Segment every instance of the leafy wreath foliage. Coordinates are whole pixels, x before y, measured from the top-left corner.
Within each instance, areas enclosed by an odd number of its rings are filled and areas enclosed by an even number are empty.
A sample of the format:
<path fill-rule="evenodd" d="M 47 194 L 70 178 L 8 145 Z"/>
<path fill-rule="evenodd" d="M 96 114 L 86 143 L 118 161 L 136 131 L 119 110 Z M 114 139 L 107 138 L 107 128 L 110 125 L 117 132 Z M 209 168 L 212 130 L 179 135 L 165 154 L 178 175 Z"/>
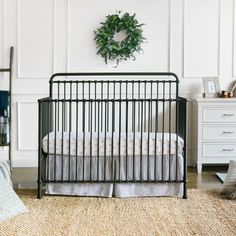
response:
<path fill-rule="evenodd" d="M 128 13 L 124 13 L 122 16 L 120 11 L 116 14 L 106 16 L 106 21 L 101 23 L 102 26 L 95 31 L 94 32 L 95 36 L 94 40 L 96 44 L 98 49 L 97 54 L 100 54 L 104 58 L 106 65 L 109 60 L 113 61 L 116 60 L 118 66 L 120 61 L 130 59 L 136 60 L 135 53 L 142 51 L 141 44 L 147 39 L 142 36 L 143 31 L 141 27 L 145 24 L 139 24 L 138 20 L 135 18 L 136 14 L 131 15 Z M 126 31 L 126 38 L 119 42 L 114 40 L 113 36 L 120 31 Z"/>

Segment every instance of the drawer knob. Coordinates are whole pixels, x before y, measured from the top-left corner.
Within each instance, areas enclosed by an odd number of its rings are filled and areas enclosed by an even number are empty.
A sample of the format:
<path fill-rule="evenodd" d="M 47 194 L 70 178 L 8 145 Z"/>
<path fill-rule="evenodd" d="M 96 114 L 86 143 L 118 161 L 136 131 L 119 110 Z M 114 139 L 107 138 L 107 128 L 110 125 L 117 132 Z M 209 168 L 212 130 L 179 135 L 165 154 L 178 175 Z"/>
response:
<path fill-rule="evenodd" d="M 224 131 L 221 133 L 226 134 L 234 134 L 234 131 Z"/>
<path fill-rule="evenodd" d="M 225 148 L 223 149 L 222 150 L 222 151 L 226 151 L 226 152 L 230 151 L 234 151 L 234 149 L 232 148 Z"/>
<path fill-rule="evenodd" d="M 223 116 L 226 116 L 231 117 L 235 115 L 232 113 L 224 113 Z"/>

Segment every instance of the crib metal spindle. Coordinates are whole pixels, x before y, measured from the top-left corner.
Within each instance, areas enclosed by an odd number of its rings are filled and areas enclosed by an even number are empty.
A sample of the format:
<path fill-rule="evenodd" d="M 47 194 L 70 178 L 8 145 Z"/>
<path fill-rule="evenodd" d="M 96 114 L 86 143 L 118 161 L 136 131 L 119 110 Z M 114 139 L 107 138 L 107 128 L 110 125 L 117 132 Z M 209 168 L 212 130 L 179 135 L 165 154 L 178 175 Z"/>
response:
<path fill-rule="evenodd" d="M 83 80 L 82 89 L 82 98 L 83 100 L 82 104 L 83 108 L 82 117 L 82 122 L 83 128 L 82 126 L 83 138 L 83 153 L 82 168 L 83 168 L 82 173 L 83 183 L 85 180 L 85 123 L 86 107 L 86 101 L 84 100 L 85 98 L 84 92 L 85 84 Z"/>
<path fill-rule="evenodd" d="M 171 182 L 171 158 L 172 153 L 171 152 L 171 106 L 172 102 L 171 97 L 171 80 L 169 83 L 169 117 L 168 115 L 169 121 L 169 182 Z"/>
<path fill-rule="evenodd" d="M 65 101 L 64 103 L 62 99 L 61 103 L 62 101 L 62 131 L 60 132 L 62 132 L 61 136 L 62 134 L 62 139 L 61 144 L 62 142 L 61 149 L 61 182 L 63 182 L 64 178 L 63 174 L 64 164 L 64 130 L 65 122 L 64 124 L 65 116 Z"/>
<path fill-rule="evenodd" d="M 78 108 L 79 103 L 78 98 L 79 100 L 78 95 L 78 81 L 76 84 L 76 145 L 75 150 L 76 148 L 75 153 L 76 162 L 75 169 L 75 178 L 77 183 L 78 179 L 78 135 L 79 129 L 78 125 L 79 127 L 78 120 L 79 118 L 78 111 L 79 113 Z"/>
<path fill-rule="evenodd" d="M 133 104 L 133 181 L 135 181 L 135 170 L 136 162 L 135 147 L 135 120 L 136 114 L 135 105 L 136 103 L 134 99 Z"/>
<path fill-rule="evenodd" d="M 150 179 L 150 167 L 149 169 L 150 163 L 150 152 L 149 154 L 150 150 L 150 120 L 151 116 L 150 114 L 151 110 L 150 105 L 150 99 L 148 102 L 148 140 L 147 155 L 147 176 L 148 174 L 147 179 L 149 183 Z"/>
<path fill-rule="evenodd" d="M 157 170 L 157 141 L 158 125 L 158 121 L 159 113 L 158 106 L 159 90 L 159 84 L 160 83 L 156 82 L 156 93 L 155 110 L 155 115 L 156 113 L 155 118 L 155 143 L 154 156 L 155 154 L 154 163 L 154 178 L 156 182 L 157 180 L 157 172 L 156 174 Z"/>
<path fill-rule="evenodd" d="M 93 118 L 92 120 L 93 114 L 93 102 L 91 101 L 89 102 L 91 107 L 90 109 L 91 113 L 91 121 L 90 126 L 91 124 L 90 129 L 90 182 L 92 182 L 92 167 L 93 169 L 92 160 L 92 153 L 93 147 L 92 149 L 93 145 Z"/>
<path fill-rule="evenodd" d="M 164 182 L 164 143 L 165 139 L 164 141 L 165 123 L 165 83 L 163 83 L 163 89 L 162 94 L 163 92 L 162 98 L 163 96 L 162 101 L 162 142 L 161 146 L 162 144 L 161 150 L 162 148 L 161 159 L 161 163 L 162 161 L 161 167 L 162 165 L 161 169 L 162 167 L 161 171 L 162 175 L 162 182 Z"/>
<path fill-rule="evenodd" d="M 94 127 L 96 133 L 97 130 L 97 120 L 98 122 L 97 115 L 97 102 L 94 103 L 95 108 L 94 115 Z M 95 80 L 94 87 L 95 87 L 94 90 L 95 90 L 94 93 L 94 99 L 96 102 L 97 98 L 97 83 Z"/>
<path fill-rule="evenodd" d="M 56 170 L 57 165 L 56 160 L 57 156 L 56 158 L 56 139 L 57 141 L 56 137 L 57 131 L 56 133 L 57 129 L 57 122 L 59 119 L 58 120 L 59 116 L 57 114 L 57 101 L 55 101 L 54 106 L 54 119 L 55 117 L 54 122 L 54 130 L 55 128 L 54 133 L 54 180 L 56 180 L 56 172 L 57 168 Z"/>
<path fill-rule="evenodd" d="M 128 99 L 126 102 L 126 181 L 128 181 L 128 131 L 129 121 L 128 106 Z"/>
<path fill-rule="evenodd" d="M 140 143 L 141 141 L 140 148 L 140 181 L 143 182 L 143 175 L 142 171 L 143 161 L 142 157 L 143 158 L 142 154 L 143 146 L 143 129 L 144 131 L 143 126 L 143 115 L 144 117 L 143 110 L 143 99 L 141 99 L 141 138 Z"/>
<path fill-rule="evenodd" d="M 147 93 L 146 95 L 147 86 L 146 88 L 147 84 L 148 83 L 144 82 L 144 117 L 145 115 L 144 120 L 144 132 L 146 132 L 147 131 L 146 122 L 147 124 L 146 119 L 146 114 L 147 114 L 146 110 L 146 106 L 147 100 L 146 102 L 146 97 Z"/>
<path fill-rule="evenodd" d="M 60 125 L 60 114 L 59 116 L 60 112 L 60 103 L 58 102 L 58 121 L 57 120 L 58 126 L 57 130 L 59 133 Z M 58 85 L 57 98 L 59 102 L 60 98 L 60 82 L 59 80 Z"/>
<path fill-rule="evenodd" d="M 179 101 L 177 98 L 176 103 L 176 182 L 178 182 L 178 141 L 179 125 L 179 114 L 178 116 L 179 112 Z M 176 86 L 176 94 L 178 94 L 178 86 Z"/>
<path fill-rule="evenodd" d="M 100 132 L 100 101 L 98 101 L 98 132 L 97 130 L 98 135 L 97 140 L 98 138 L 97 145 L 97 182 L 99 179 L 99 160 L 100 162 L 99 157 L 100 159 L 99 154 L 99 146 L 100 142 L 99 144 L 100 138 L 99 136 Z"/>
<path fill-rule="evenodd" d="M 138 107 L 138 132 L 140 132 L 140 114 L 141 116 L 140 109 L 140 102 L 139 100 Z M 138 85 L 138 98 L 140 101 L 140 83 L 141 83 L 139 80 Z"/>
<path fill-rule="evenodd" d="M 114 138 L 115 122 L 115 102 L 113 99 L 112 104 L 112 145 L 111 150 L 112 158 L 111 171 L 111 175 L 113 179 L 114 183 L 116 179 L 116 172 L 114 166 Z"/>
<path fill-rule="evenodd" d="M 49 167 L 50 155 L 49 156 L 47 159 L 47 164 L 46 177 L 49 181 L 50 178 L 49 173 Z M 51 116 L 50 107 L 51 103 L 47 102 L 48 121 L 51 121 Z M 49 154 L 50 154 L 50 148 L 49 150 L 50 146 L 49 143 L 50 141 L 49 136 L 50 138 L 50 134 L 48 131 L 47 138 L 47 150 Z M 51 128 L 50 125 L 51 127 L 51 122 L 49 122 L 49 129 L 51 132 Z"/>
<path fill-rule="evenodd" d="M 71 178 L 71 127 L 72 119 L 71 121 L 72 117 L 72 108 L 71 104 L 72 100 L 71 102 L 72 98 L 72 81 L 70 81 L 70 93 L 69 108 L 69 164 L 68 179 L 70 182 Z"/>
<path fill-rule="evenodd" d="M 109 120 L 107 118 L 107 106 L 109 106 L 109 102 L 104 101 L 106 102 L 104 102 L 105 106 L 105 122 L 104 129 L 105 127 L 104 138 L 104 167 L 103 165 L 104 173 L 104 181 L 106 181 L 106 164 L 107 154 L 106 150 L 107 144 L 107 122 L 109 122 Z"/>
<path fill-rule="evenodd" d="M 122 82 L 120 81 L 120 93 L 119 108 L 119 152 L 118 150 L 119 155 L 118 153 L 119 159 L 118 164 L 119 168 L 118 166 L 119 170 L 119 176 L 118 174 L 119 178 L 118 181 L 122 180 L 121 179 L 121 111 L 122 113 L 121 108 L 121 96 L 122 86 Z"/>

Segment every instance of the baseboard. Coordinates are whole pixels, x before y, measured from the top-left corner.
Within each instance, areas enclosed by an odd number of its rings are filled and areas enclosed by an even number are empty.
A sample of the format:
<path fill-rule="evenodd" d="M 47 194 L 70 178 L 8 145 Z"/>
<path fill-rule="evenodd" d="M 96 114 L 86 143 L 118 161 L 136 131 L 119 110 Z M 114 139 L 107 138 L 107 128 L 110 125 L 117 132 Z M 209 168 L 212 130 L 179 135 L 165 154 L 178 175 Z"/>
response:
<path fill-rule="evenodd" d="M 35 160 L 35 156 L 34 158 L 13 158 L 12 162 L 12 166 L 15 167 L 36 167 L 38 166 L 38 162 L 36 158 Z"/>
<path fill-rule="evenodd" d="M 37 189 L 37 183 L 15 183 L 14 185 L 13 183 L 13 188 L 16 189 Z"/>

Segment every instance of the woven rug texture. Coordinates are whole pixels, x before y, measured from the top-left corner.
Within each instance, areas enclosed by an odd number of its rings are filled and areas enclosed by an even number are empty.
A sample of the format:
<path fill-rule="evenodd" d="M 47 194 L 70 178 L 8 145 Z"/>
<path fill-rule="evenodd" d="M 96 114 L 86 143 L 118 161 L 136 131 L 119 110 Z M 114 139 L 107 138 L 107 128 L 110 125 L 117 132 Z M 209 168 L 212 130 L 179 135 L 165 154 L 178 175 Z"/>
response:
<path fill-rule="evenodd" d="M 20 197 L 27 207 L 29 211 L 4 222 L 0 223 L 0 236 L 74 236 L 81 235 L 100 236 L 112 235 L 127 236 L 132 235 L 159 236 L 186 236 L 198 235 L 205 236 L 210 235 L 231 236 L 236 236 L 236 201 L 224 199 L 220 196 L 217 190 L 212 191 L 191 189 L 188 192 L 188 200 L 171 197 L 143 198 L 127 198 L 123 199 L 113 198 L 70 197 L 54 196 L 45 196 L 41 200 L 37 199 L 35 191 L 26 190 L 17 191 Z"/>

